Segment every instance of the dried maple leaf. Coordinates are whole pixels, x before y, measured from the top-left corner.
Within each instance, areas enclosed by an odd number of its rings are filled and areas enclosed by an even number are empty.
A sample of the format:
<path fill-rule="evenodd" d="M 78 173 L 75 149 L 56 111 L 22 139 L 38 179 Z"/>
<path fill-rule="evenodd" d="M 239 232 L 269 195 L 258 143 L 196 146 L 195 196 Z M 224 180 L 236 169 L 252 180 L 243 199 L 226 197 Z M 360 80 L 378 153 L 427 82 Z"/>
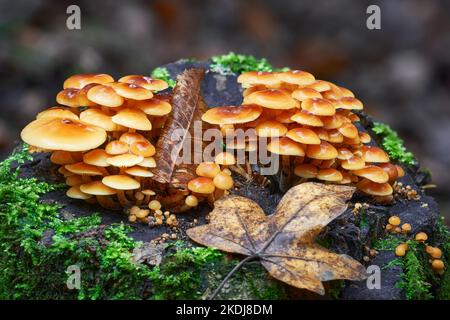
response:
<path fill-rule="evenodd" d="M 210 214 L 210 223 L 187 230 L 188 236 L 194 241 L 206 246 L 213 247 L 226 252 L 242 254 L 246 256 L 224 280 L 213 296 L 215 296 L 229 277 L 246 262 L 253 259 L 259 259 L 263 265 L 273 277 L 296 287 L 310 290 L 323 295 L 325 291 L 321 282 L 336 279 L 361 280 L 365 278 L 365 268 L 357 261 L 346 255 L 333 253 L 315 243 L 314 239 L 327 224 L 345 211 L 347 207 L 346 201 L 350 199 L 354 191 L 353 187 L 315 183 L 303 183 L 290 189 L 280 201 L 274 214 L 266 216 L 263 210 L 253 201 L 247 198 L 239 196 L 228 196 L 216 201 L 214 210 Z"/>
<path fill-rule="evenodd" d="M 195 177 L 195 158 L 201 156 L 203 148 L 194 147 L 195 142 L 203 145 L 203 141 L 194 141 L 195 136 L 193 125 L 196 120 L 201 121 L 201 116 L 208 109 L 201 95 L 201 84 L 204 74 L 204 69 L 190 69 L 185 71 L 177 77 L 177 83 L 173 93 L 171 102 L 173 107 L 173 111 L 167 121 L 157 143 L 155 159 L 157 165 L 153 172 L 153 179 L 161 183 L 171 183 L 172 186 L 179 188 L 185 188 L 188 181 Z M 193 152 L 192 157 L 187 163 L 180 163 L 180 153 L 185 143 L 191 143 L 191 148 Z M 202 129 L 205 130 L 209 127 L 202 123 Z"/>

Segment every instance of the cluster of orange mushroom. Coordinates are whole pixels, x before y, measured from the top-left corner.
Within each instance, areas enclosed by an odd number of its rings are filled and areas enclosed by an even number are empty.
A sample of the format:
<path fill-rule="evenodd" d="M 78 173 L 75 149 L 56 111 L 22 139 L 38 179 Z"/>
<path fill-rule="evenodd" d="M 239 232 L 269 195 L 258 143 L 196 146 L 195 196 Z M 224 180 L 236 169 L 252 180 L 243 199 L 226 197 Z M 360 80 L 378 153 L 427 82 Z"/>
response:
<path fill-rule="evenodd" d="M 223 106 L 210 109 L 201 118 L 211 124 L 218 125 L 227 137 L 232 137 L 238 129 L 254 129 L 256 137 L 247 136 L 245 140 L 226 144 L 227 149 L 243 149 L 247 152 L 253 151 L 259 146 L 255 141 L 263 138 L 268 140 L 267 150 L 281 156 L 282 167 L 298 176 L 298 183 L 311 179 L 317 179 L 328 183 L 355 184 L 359 190 L 382 201 L 392 201 L 393 184 L 397 178 L 404 175 L 403 169 L 399 166 L 390 163 L 389 156 L 379 147 L 368 145 L 372 139 L 368 133 L 358 130 L 357 123 L 361 118 L 352 111 L 363 109 L 363 105 L 351 91 L 327 81 L 317 80 L 312 74 L 302 71 L 270 72 L 260 72 L 252 71 L 241 74 L 237 79 L 244 89 L 243 94 L 243 104 L 239 106 Z"/>
<path fill-rule="evenodd" d="M 46 109 L 37 115 L 36 119 L 26 126 L 21 133 L 22 139 L 37 151 L 52 151 L 50 160 L 60 166 L 58 170 L 66 179 L 66 184 L 70 187 L 66 193 L 69 197 L 98 203 L 109 209 L 118 209 L 135 205 L 148 205 L 157 194 L 152 189 L 151 168 L 156 166 L 153 156 L 156 152 L 153 144 L 171 111 L 170 96 L 154 93 L 168 88 L 167 82 L 138 75 L 125 76 L 116 81 L 108 74 L 80 74 L 69 77 L 64 83 L 63 90 L 56 95 L 57 106 Z"/>

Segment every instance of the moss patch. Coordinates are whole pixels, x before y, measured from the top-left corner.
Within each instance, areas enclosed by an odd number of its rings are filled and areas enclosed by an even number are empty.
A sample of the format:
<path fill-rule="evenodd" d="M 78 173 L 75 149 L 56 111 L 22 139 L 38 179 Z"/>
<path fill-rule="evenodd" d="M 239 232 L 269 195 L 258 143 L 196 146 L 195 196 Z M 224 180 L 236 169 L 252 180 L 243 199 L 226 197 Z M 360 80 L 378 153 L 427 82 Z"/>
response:
<path fill-rule="evenodd" d="M 223 74 L 239 74 L 244 72 L 253 71 L 276 71 L 281 70 L 285 71 L 290 69 L 289 68 L 275 69 L 272 66 L 265 58 L 258 59 L 251 55 L 236 54 L 232 52 L 231 53 L 211 57 L 211 62 L 210 69 L 216 72 Z"/>
<path fill-rule="evenodd" d="M 382 139 L 381 144 L 385 151 L 389 154 L 390 158 L 394 159 L 401 163 L 408 165 L 415 165 L 415 160 L 414 155 L 405 148 L 403 140 L 398 136 L 397 132 L 391 129 L 388 125 L 383 123 L 375 122 L 372 130 Z"/>
<path fill-rule="evenodd" d="M 167 69 L 168 68 L 162 67 L 156 67 L 151 73 L 151 77 L 157 79 L 163 80 L 167 82 L 169 86 L 169 87 L 174 88 L 176 84 L 176 82 L 175 80 L 171 78 L 170 74 Z"/>

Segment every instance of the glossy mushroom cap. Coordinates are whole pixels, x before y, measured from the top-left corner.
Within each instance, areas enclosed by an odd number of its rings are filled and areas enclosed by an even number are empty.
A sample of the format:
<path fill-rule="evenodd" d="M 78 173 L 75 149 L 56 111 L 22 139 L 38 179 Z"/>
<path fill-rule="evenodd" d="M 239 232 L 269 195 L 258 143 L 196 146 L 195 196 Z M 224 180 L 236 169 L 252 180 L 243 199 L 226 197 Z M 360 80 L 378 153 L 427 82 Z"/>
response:
<path fill-rule="evenodd" d="M 117 190 L 132 190 L 137 189 L 140 187 L 140 183 L 132 178 L 126 175 L 109 175 L 111 176 L 107 176 L 102 179 L 103 184 Z"/>
<path fill-rule="evenodd" d="M 365 162 L 374 163 L 382 163 L 389 162 L 389 157 L 384 150 L 381 149 L 377 147 L 369 146 L 363 146 L 361 149 L 362 155 Z"/>
<path fill-rule="evenodd" d="M 138 108 L 144 112 L 145 114 L 155 116 L 162 116 L 166 115 L 170 113 L 172 109 L 172 106 L 166 101 L 155 98 L 153 98 L 148 100 L 138 101 L 134 104 L 134 107 Z"/>
<path fill-rule="evenodd" d="M 92 198 L 92 195 L 87 194 L 81 191 L 79 186 L 73 186 L 67 190 L 66 195 L 70 198 L 78 199 L 82 200 L 86 200 L 87 199 Z"/>
<path fill-rule="evenodd" d="M 357 188 L 363 192 L 369 195 L 378 196 L 388 196 L 392 194 L 393 190 L 391 186 L 387 183 L 379 183 L 373 182 L 367 179 L 363 179 L 357 184 Z"/>
<path fill-rule="evenodd" d="M 116 82 L 118 83 L 112 83 L 111 86 L 118 95 L 123 97 L 123 98 L 135 100 L 145 100 L 149 99 L 153 97 L 153 93 L 151 91 L 140 86 L 132 83 Z"/>
<path fill-rule="evenodd" d="M 136 155 L 127 153 L 123 154 L 117 155 L 116 156 L 108 157 L 106 161 L 111 165 L 118 167 L 131 167 L 136 165 L 143 161 L 144 157 Z"/>
<path fill-rule="evenodd" d="M 36 119 L 49 119 L 60 118 L 72 120 L 79 120 L 79 117 L 71 111 L 69 109 L 61 107 L 51 107 L 37 114 Z"/>
<path fill-rule="evenodd" d="M 291 96 L 295 99 L 301 101 L 307 100 L 308 99 L 323 98 L 321 94 L 317 91 L 313 89 L 309 88 L 299 88 L 292 92 Z"/>
<path fill-rule="evenodd" d="M 126 143 L 122 141 L 117 140 L 113 140 L 106 145 L 105 150 L 108 155 L 117 155 L 127 153 L 129 150 L 129 145 Z"/>
<path fill-rule="evenodd" d="M 68 88 L 61 91 L 57 94 L 56 99 L 57 103 L 65 106 L 72 107 L 78 107 L 80 106 L 78 97 L 79 91 L 79 89 L 72 88 Z"/>
<path fill-rule="evenodd" d="M 110 75 L 104 74 L 78 74 L 70 77 L 66 79 L 63 85 L 64 89 L 68 88 L 72 88 L 81 89 L 87 85 L 92 83 L 99 84 L 109 83 L 114 81 L 114 80 Z"/>
<path fill-rule="evenodd" d="M 281 123 L 277 121 L 272 121 L 268 120 L 270 121 L 264 121 L 258 124 L 255 129 L 256 130 L 256 134 L 260 137 L 278 137 L 283 136 L 286 134 L 287 130 L 286 126 Z"/>
<path fill-rule="evenodd" d="M 289 130 L 286 135 L 289 138 L 299 143 L 306 144 L 320 144 L 320 139 L 318 135 L 312 130 L 308 128 L 295 128 L 290 130 Z"/>
<path fill-rule="evenodd" d="M 202 162 L 197 166 L 196 171 L 197 176 L 201 176 L 209 178 L 213 178 L 218 174 L 221 172 L 219 165 L 213 162 Z"/>
<path fill-rule="evenodd" d="M 84 154 L 83 157 L 83 161 L 84 163 L 100 167 L 107 167 L 111 165 L 107 162 L 107 158 L 111 156 L 107 154 L 105 150 L 101 149 L 95 149 Z"/>
<path fill-rule="evenodd" d="M 351 157 L 345 160 L 342 160 L 341 165 L 341 167 L 347 170 L 356 170 L 363 169 L 365 166 L 365 161 L 361 158 L 357 156 L 351 156 Z"/>
<path fill-rule="evenodd" d="M 216 188 L 223 190 L 228 190 L 232 188 L 234 183 L 232 177 L 229 175 L 223 172 L 220 172 L 214 177 L 213 182 Z"/>
<path fill-rule="evenodd" d="M 343 176 L 341 172 L 333 168 L 328 168 L 324 169 L 320 169 L 317 174 L 317 179 L 325 181 L 336 182 L 338 182 L 342 180 L 343 178 Z"/>
<path fill-rule="evenodd" d="M 76 120 L 61 118 L 46 118 L 35 120 L 29 124 L 22 130 L 21 135 L 22 140 L 31 145 L 37 147 L 50 150 L 79 151 L 84 151 L 96 148 L 105 142 L 107 136 L 105 130 L 101 128 L 88 125 Z"/>
<path fill-rule="evenodd" d="M 299 103 L 294 99 L 287 93 L 281 90 L 273 89 L 268 89 L 259 91 L 252 93 L 244 98 L 244 104 L 254 104 L 262 106 L 271 109 L 277 109 L 281 110 L 297 108 L 299 107 Z"/>
<path fill-rule="evenodd" d="M 307 99 L 302 102 L 301 105 L 302 110 L 304 110 L 314 115 L 323 116 L 333 116 L 336 112 L 334 105 L 328 101 L 329 100 L 316 98 L 314 99 Z"/>
<path fill-rule="evenodd" d="M 232 154 L 228 152 L 221 152 L 215 156 L 215 160 L 214 162 L 219 165 L 232 165 L 236 164 L 236 160 L 233 154 Z"/>
<path fill-rule="evenodd" d="M 104 173 L 104 169 L 93 165 L 87 164 L 83 162 L 77 162 L 79 163 L 65 165 L 65 169 L 75 174 L 82 175 L 92 176 L 103 175 Z"/>
<path fill-rule="evenodd" d="M 80 113 L 80 120 L 84 123 L 88 124 L 102 128 L 107 131 L 113 131 L 117 130 L 117 124 L 115 124 L 112 120 L 111 116 L 110 116 L 103 111 L 99 109 L 92 109 L 92 108 L 84 111 Z"/>
<path fill-rule="evenodd" d="M 113 108 L 121 106 L 124 102 L 123 97 L 117 94 L 111 86 L 99 85 L 91 88 L 87 93 L 87 98 L 91 101 L 102 106 L 109 107 Z"/>
<path fill-rule="evenodd" d="M 164 90 L 168 88 L 168 84 L 164 81 L 159 79 L 154 79 L 150 77 L 139 75 L 129 75 L 123 77 L 118 80 L 120 82 L 128 83 L 137 85 L 151 91 L 159 91 Z"/>
<path fill-rule="evenodd" d="M 138 133 L 134 132 L 128 132 L 124 133 L 120 136 L 119 141 L 123 142 L 129 145 L 133 144 L 134 142 L 141 141 L 147 141 L 147 139 L 142 135 Z"/>
<path fill-rule="evenodd" d="M 268 145 L 267 149 L 271 152 L 277 154 L 283 155 L 300 156 L 304 156 L 305 154 L 304 150 L 301 144 L 298 143 L 286 137 L 282 137 L 282 138 L 273 139 Z"/>
<path fill-rule="evenodd" d="M 290 118 L 294 121 L 300 124 L 315 127 L 321 127 L 324 125 L 320 117 L 316 116 L 305 111 L 300 111 L 296 113 Z"/>
<path fill-rule="evenodd" d="M 315 166 L 311 164 L 301 164 L 297 166 L 296 166 L 294 170 L 294 174 L 300 177 L 309 179 L 310 178 L 316 178 L 316 177 L 318 173 L 318 168 Z"/>
<path fill-rule="evenodd" d="M 255 71 L 248 71 L 250 72 L 245 72 L 238 76 L 237 82 L 242 84 L 243 87 L 248 87 L 256 85 L 263 85 L 268 87 L 272 87 L 276 86 L 280 84 L 280 80 L 277 75 L 271 72 Z"/>
<path fill-rule="evenodd" d="M 220 125 L 233 124 L 245 123 L 250 122 L 256 119 L 260 116 L 262 112 L 262 108 L 260 106 L 252 104 L 246 104 L 239 106 L 228 106 L 211 108 L 202 115 L 202 120 L 208 123 Z"/>
<path fill-rule="evenodd" d="M 204 194 L 210 194 L 214 192 L 215 188 L 214 181 L 209 178 L 203 177 L 199 177 L 193 179 L 188 182 L 188 189 L 192 191 L 192 192 Z"/>
<path fill-rule="evenodd" d="M 376 166 L 366 166 L 364 168 L 352 171 L 353 174 L 367 179 L 374 182 L 379 183 L 384 183 L 388 182 L 389 178 L 388 174 L 381 168 Z"/>
<path fill-rule="evenodd" d="M 117 193 L 117 191 L 111 187 L 107 186 L 100 181 L 93 181 L 88 183 L 80 185 L 80 190 L 85 193 L 87 194 L 94 195 L 113 195 Z"/>
<path fill-rule="evenodd" d="M 355 98 L 351 97 L 346 97 L 339 99 L 337 102 L 337 107 L 341 109 L 352 110 L 361 110 L 363 109 L 363 105 L 361 101 Z"/>
<path fill-rule="evenodd" d="M 156 150 L 154 146 L 148 141 L 135 141 L 137 142 L 133 142 L 130 146 L 130 150 L 133 154 L 141 156 L 145 158 L 145 157 L 149 157 L 153 156 L 156 152 Z"/>
<path fill-rule="evenodd" d="M 156 162 L 154 158 L 152 157 L 146 157 L 142 162 L 138 163 L 139 166 L 149 168 L 155 168 L 156 166 Z"/>
<path fill-rule="evenodd" d="M 130 108 L 125 108 L 127 109 L 120 110 L 117 114 L 112 117 L 112 121 L 117 124 L 130 128 L 138 130 L 147 131 L 151 131 L 152 127 L 151 123 L 144 112 L 138 109 Z"/>
<path fill-rule="evenodd" d="M 139 166 L 135 166 L 128 168 L 125 170 L 125 174 L 126 173 L 133 176 L 142 177 L 152 177 L 153 175 L 153 173 L 143 167 Z"/>
<path fill-rule="evenodd" d="M 306 154 L 309 158 L 321 160 L 327 160 L 334 159 L 337 157 L 338 153 L 334 146 L 333 147 L 330 143 L 323 141 L 318 145 L 308 145 L 306 150 Z"/>
<path fill-rule="evenodd" d="M 298 70 L 289 70 L 289 71 L 277 73 L 276 76 L 280 81 L 287 83 L 304 86 L 305 85 L 309 85 L 315 82 L 315 80 L 314 76 L 310 73 L 304 71 Z"/>

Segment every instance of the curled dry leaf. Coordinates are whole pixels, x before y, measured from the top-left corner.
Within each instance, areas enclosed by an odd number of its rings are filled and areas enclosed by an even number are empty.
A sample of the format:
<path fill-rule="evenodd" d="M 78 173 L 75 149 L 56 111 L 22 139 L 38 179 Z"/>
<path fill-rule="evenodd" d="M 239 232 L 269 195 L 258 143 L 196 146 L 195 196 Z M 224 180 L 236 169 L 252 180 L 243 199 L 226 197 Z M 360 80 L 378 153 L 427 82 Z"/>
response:
<path fill-rule="evenodd" d="M 235 269 L 247 261 L 254 259 L 259 259 L 268 272 L 275 278 L 296 287 L 310 290 L 323 295 L 325 291 L 321 282 L 336 279 L 361 280 L 365 278 L 365 268 L 357 261 L 346 255 L 333 253 L 315 243 L 314 239 L 327 224 L 344 212 L 347 207 L 346 201 L 350 199 L 354 191 L 353 187 L 315 183 L 303 183 L 292 188 L 287 192 L 278 205 L 274 214 L 267 216 L 258 204 L 247 198 L 239 196 L 228 196 L 216 201 L 214 210 L 210 214 L 210 223 L 187 230 L 188 236 L 194 241 L 206 246 L 213 247 L 226 252 L 241 254 L 247 256 Z M 221 285 L 214 295 L 220 290 Z"/>
<path fill-rule="evenodd" d="M 173 92 L 172 101 L 173 111 L 166 123 L 156 146 L 156 156 L 155 154 L 156 167 L 152 171 L 154 175 L 152 178 L 161 183 L 171 183 L 172 186 L 179 188 L 186 188 L 188 181 L 195 177 L 195 169 L 196 167 L 194 159 L 202 156 L 203 145 L 203 141 L 194 141 L 194 124 L 196 120 L 201 121 L 201 116 L 208 109 L 201 95 L 201 84 L 204 74 L 204 69 L 190 69 L 185 71 L 177 77 L 177 84 Z M 191 143 L 192 157 L 189 161 L 184 161 L 180 154 L 185 143 Z M 207 130 L 206 124 L 202 124 L 203 130 Z M 195 143 L 200 143 L 200 146 L 194 147 Z"/>

